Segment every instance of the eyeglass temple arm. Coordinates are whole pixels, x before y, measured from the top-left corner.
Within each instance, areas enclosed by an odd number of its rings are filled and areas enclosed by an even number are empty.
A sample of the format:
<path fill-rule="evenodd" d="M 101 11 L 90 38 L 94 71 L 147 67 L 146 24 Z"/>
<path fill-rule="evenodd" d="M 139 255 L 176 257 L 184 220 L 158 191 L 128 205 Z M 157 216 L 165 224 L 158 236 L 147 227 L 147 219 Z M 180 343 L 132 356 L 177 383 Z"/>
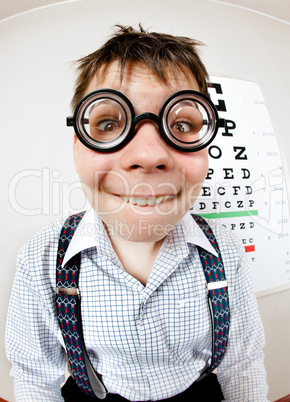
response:
<path fill-rule="evenodd" d="M 75 120 L 74 118 L 70 116 L 71 117 L 67 117 L 66 120 L 66 126 L 73 126 L 75 121 Z"/>
<path fill-rule="evenodd" d="M 74 117 L 70 117 L 72 116 L 66 118 L 66 126 L 74 126 L 75 122 L 75 121 Z M 84 118 L 83 120 L 83 124 L 87 124 L 89 123 L 89 119 Z"/>
<path fill-rule="evenodd" d="M 217 127 L 225 127 L 225 119 L 218 119 L 217 122 Z M 205 120 L 203 120 L 203 124 L 206 125 L 210 125 L 211 123 L 211 121 Z"/>

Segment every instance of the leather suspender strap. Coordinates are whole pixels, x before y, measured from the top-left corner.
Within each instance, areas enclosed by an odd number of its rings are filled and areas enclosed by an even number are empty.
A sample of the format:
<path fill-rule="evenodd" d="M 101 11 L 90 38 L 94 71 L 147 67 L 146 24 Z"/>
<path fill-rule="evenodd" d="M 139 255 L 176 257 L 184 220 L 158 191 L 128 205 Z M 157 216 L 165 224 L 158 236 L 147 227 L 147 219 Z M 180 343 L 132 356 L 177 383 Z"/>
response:
<path fill-rule="evenodd" d="M 197 215 L 192 215 L 196 222 L 199 226 L 214 248 L 218 255 L 218 257 L 198 246 L 198 250 L 203 267 L 207 282 L 209 307 L 211 315 L 213 329 L 212 334 L 212 359 L 211 364 L 201 376 L 199 379 L 200 380 L 213 371 L 218 366 L 226 351 L 229 333 L 230 315 L 228 290 L 222 258 L 216 239 L 210 227 L 204 219 Z"/>
<path fill-rule="evenodd" d="M 96 396 L 100 399 L 104 399 L 107 393 L 107 391 L 101 380 L 101 376 L 95 371 L 90 361 L 86 351 L 83 335 L 82 326 L 80 302 L 81 296 L 78 287 L 78 283 L 80 264 L 80 253 L 75 256 L 71 259 L 62 268 L 62 262 L 66 251 L 76 229 L 84 214 L 80 213 L 69 217 L 65 223 L 61 231 L 57 256 L 56 278 L 57 286 L 57 296 L 56 300 L 58 320 L 60 325 L 67 352 L 71 373 L 77 384 L 85 393 L 91 396 Z"/>
<path fill-rule="evenodd" d="M 67 351 L 71 373 L 81 390 L 91 396 L 97 396 L 100 400 L 106 397 L 107 391 L 102 382 L 101 377 L 94 369 L 87 354 L 83 337 L 80 302 L 81 296 L 78 286 L 78 282 L 80 266 L 80 253 L 75 256 L 66 263 L 63 268 L 62 262 L 67 249 L 76 229 L 85 212 L 68 217 L 63 227 L 59 239 L 59 246 L 57 256 L 56 277 L 57 287 L 57 295 L 56 302 L 58 319 Z M 225 274 L 222 260 L 219 248 L 214 235 L 211 229 L 204 219 L 196 215 L 192 215 L 196 222 L 202 230 L 216 251 L 219 257 L 217 257 L 200 247 L 198 249 L 207 282 L 209 306 L 212 322 L 212 357 L 211 364 L 205 371 L 198 380 L 199 381 L 215 369 L 220 362 L 225 353 L 227 345 L 229 330 L 229 302 Z"/>

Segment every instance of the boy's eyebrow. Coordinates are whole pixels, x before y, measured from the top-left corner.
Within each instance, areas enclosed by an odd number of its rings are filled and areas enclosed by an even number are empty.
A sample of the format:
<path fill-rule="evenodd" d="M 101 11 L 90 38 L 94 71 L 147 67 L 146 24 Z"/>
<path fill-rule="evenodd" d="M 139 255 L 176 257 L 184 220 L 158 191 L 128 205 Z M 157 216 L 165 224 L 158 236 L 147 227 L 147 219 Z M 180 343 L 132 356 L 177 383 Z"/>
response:
<path fill-rule="evenodd" d="M 102 98 L 98 99 L 98 102 L 96 106 L 96 102 L 93 103 L 89 108 L 89 116 L 91 113 L 97 105 L 99 106 L 101 103 L 101 105 L 104 104 L 108 104 L 112 103 L 113 100 L 111 99 L 105 99 L 107 98 L 101 99 Z"/>
<path fill-rule="evenodd" d="M 183 102 L 185 106 L 192 106 L 194 104 L 195 107 L 198 108 L 198 103 L 196 101 L 187 99 L 183 100 L 182 99 L 178 102 Z"/>

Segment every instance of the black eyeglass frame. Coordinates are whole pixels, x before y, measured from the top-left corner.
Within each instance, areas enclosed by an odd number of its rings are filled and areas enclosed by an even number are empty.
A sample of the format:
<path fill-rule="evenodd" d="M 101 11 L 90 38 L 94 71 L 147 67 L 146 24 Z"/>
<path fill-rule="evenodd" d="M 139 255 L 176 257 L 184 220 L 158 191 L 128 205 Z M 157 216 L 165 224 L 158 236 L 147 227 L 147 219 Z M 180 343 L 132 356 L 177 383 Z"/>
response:
<path fill-rule="evenodd" d="M 170 96 L 163 104 L 158 115 L 150 112 L 146 112 L 136 115 L 132 104 L 128 98 L 122 93 L 116 90 L 110 89 L 99 89 L 88 94 L 80 101 L 76 108 L 73 116 L 67 117 L 66 126 L 73 126 L 77 137 L 86 147 L 95 151 L 105 153 L 117 151 L 122 148 L 130 142 L 137 132 L 136 128 L 137 124 L 143 120 L 152 120 L 158 127 L 159 133 L 166 144 L 177 150 L 184 152 L 196 152 L 206 147 L 214 140 L 219 128 L 224 126 L 224 119 L 220 119 L 216 108 L 212 101 L 206 96 L 198 91 L 188 90 L 179 91 Z M 164 116 L 167 116 L 173 106 L 183 100 L 193 100 L 202 105 L 209 114 L 210 118 L 207 124 L 212 126 L 210 134 L 200 141 L 200 145 L 193 145 L 199 141 L 194 141 L 190 143 L 182 141 L 173 136 L 168 126 L 166 117 L 164 124 Z M 115 101 L 120 104 L 124 111 L 126 116 L 126 124 L 125 128 L 117 138 L 106 142 L 101 142 L 94 139 L 88 135 L 84 127 L 83 113 L 92 102 L 100 98 L 102 94 L 102 99 L 110 99 Z"/>

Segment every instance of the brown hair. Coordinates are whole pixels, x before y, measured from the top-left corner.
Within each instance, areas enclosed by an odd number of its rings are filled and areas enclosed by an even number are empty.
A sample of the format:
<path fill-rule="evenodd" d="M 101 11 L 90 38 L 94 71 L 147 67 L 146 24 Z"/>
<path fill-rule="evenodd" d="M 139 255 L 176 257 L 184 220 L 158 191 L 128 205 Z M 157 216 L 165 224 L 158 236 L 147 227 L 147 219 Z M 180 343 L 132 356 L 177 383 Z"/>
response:
<path fill-rule="evenodd" d="M 196 80 L 200 91 L 204 94 L 208 96 L 207 86 L 208 74 L 204 65 L 200 58 L 197 47 L 203 44 L 201 42 L 185 37 L 145 31 L 140 24 L 138 31 L 131 27 L 126 27 L 117 25 L 118 31 L 100 48 L 94 52 L 76 61 L 78 74 L 76 82 L 75 91 L 71 104 L 73 111 L 84 95 L 87 88 L 90 82 L 100 71 L 102 67 L 108 66 L 115 61 L 119 61 L 120 65 L 120 79 L 122 79 L 126 63 L 131 62 L 135 63 L 139 62 L 143 63 L 157 75 L 163 82 L 167 83 L 166 69 L 169 67 L 174 76 L 181 70 L 186 77 L 189 71 Z"/>

